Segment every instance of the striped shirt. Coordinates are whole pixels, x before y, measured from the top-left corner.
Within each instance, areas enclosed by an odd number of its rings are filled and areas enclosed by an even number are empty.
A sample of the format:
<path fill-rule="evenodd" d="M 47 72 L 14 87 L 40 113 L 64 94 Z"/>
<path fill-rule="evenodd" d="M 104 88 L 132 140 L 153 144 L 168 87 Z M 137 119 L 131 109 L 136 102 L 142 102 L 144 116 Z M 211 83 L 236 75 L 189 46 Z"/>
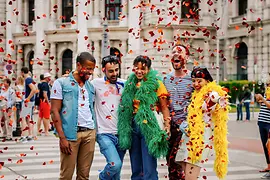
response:
<path fill-rule="evenodd" d="M 258 119 L 258 122 L 263 122 L 270 123 L 270 108 L 266 108 L 268 107 L 263 103 L 262 102 L 261 106 Z M 270 103 L 270 100 L 267 100 L 268 103 Z"/>
<path fill-rule="evenodd" d="M 193 89 L 192 84 L 191 73 L 187 74 L 184 78 L 174 76 L 174 72 L 172 72 L 166 76 L 163 81 L 167 89 L 170 96 L 170 110 L 172 117 L 172 121 L 177 124 L 178 124 L 182 123 L 180 122 L 186 120 L 187 114 L 187 108 L 189 104 L 191 96 Z"/>

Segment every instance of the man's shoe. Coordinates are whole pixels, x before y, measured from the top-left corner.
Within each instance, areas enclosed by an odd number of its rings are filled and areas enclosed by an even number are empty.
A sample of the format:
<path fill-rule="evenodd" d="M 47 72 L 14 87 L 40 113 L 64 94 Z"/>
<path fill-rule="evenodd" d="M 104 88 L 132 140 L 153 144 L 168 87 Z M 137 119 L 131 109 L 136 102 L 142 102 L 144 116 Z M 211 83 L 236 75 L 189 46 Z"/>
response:
<path fill-rule="evenodd" d="M 21 137 L 18 141 L 22 143 L 26 143 L 27 142 L 27 138 L 25 137 Z"/>
<path fill-rule="evenodd" d="M 5 141 L 13 141 L 13 139 L 11 138 L 5 138 Z"/>
<path fill-rule="evenodd" d="M 28 142 L 31 142 L 35 140 L 31 137 L 28 137 L 26 138 Z"/>
<path fill-rule="evenodd" d="M 262 176 L 261 175 L 261 179 L 270 179 L 270 173 L 268 172 Z"/>

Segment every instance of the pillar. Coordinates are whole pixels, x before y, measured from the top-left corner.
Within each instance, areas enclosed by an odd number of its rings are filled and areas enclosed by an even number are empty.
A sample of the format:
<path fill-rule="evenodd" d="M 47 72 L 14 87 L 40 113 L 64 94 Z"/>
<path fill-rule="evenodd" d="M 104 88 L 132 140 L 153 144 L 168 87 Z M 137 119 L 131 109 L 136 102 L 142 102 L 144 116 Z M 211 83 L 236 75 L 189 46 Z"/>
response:
<path fill-rule="evenodd" d="M 18 33 L 22 32 L 22 25 L 21 27 L 22 22 L 23 10 L 22 8 L 23 4 L 22 0 L 17 0 L 17 10 L 19 13 L 17 18 L 16 29 L 16 33 Z"/>
<path fill-rule="evenodd" d="M 57 74 L 56 70 L 57 68 L 57 66 L 55 64 L 57 58 L 56 53 L 56 46 L 55 42 L 51 42 L 50 45 L 50 51 L 48 52 L 50 52 L 49 56 L 50 54 L 49 62 L 49 66 L 51 71 L 50 72 L 50 73 L 53 79 Z"/>
<path fill-rule="evenodd" d="M 91 17 L 92 23 L 92 27 L 100 27 L 101 18 L 100 15 L 99 10 L 100 12 L 100 0 L 95 0 L 93 1 L 94 3 L 94 15 L 92 19 Z"/>
<path fill-rule="evenodd" d="M 85 17 L 84 12 L 88 11 L 87 10 L 87 6 L 86 8 L 85 3 L 88 1 L 86 0 L 81 0 L 78 6 L 78 15 L 77 13 L 78 23 L 77 21 L 78 28 L 80 31 L 81 32 L 77 34 L 78 43 L 77 50 L 78 52 L 87 51 L 88 38 L 87 21 Z"/>
<path fill-rule="evenodd" d="M 77 41 L 74 41 L 73 44 L 73 56 L 72 61 L 73 59 L 72 68 L 73 70 L 76 69 L 76 58 L 78 53 L 77 48 Z"/>
<path fill-rule="evenodd" d="M 119 25 L 122 26 L 127 26 L 128 24 L 128 14 L 127 16 L 128 12 L 128 0 L 124 0 L 120 1 L 122 2 L 122 7 L 123 5 L 122 12 L 121 16 L 125 16 L 126 17 L 121 20 L 120 21 Z"/>
<path fill-rule="evenodd" d="M 96 66 L 99 68 L 95 68 L 94 73 L 94 78 L 102 76 L 101 75 L 101 67 L 102 69 L 101 64 L 101 60 L 100 56 L 101 54 L 100 49 L 101 51 L 100 45 L 100 41 L 98 40 L 94 40 L 94 46 L 95 48 L 94 53 L 94 57 L 96 61 Z"/>
<path fill-rule="evenodd" d="M 50 0 L 50 14 L 49 25 L 49 29 L 52 30 L 56 28 L 57 15 L 57 11 L 55 14 L 54 9 L 55 4 L 56 6 L 56 0 Z M 59 11 L 58 7 L 57 10 L 58 11 Z"/>
<path fill-rule="evenodd" d="M 18 44 L 17 47 L 16 66 L 16 73 L 17 77 L 20 76 L 21 72 L 21 68 L 23 67 L 23 59 L 24 61 L 23 56 L 23 46 L 20 44 Z"/>

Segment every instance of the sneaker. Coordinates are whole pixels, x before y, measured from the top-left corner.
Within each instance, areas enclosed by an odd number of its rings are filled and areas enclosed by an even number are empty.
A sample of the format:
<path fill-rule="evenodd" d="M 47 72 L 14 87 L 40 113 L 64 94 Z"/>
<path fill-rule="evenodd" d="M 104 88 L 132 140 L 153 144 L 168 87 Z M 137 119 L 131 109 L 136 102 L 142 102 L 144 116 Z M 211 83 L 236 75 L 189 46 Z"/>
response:
<path fill-rule="evenodd" d="M 31 142 L 35 140 L 31 137 L 29 137 L 27 136 L 26 138 L 28 142 Z"/>
<path fill-rule="evenodd" d="M 270 173 L 268 172 L 262 176 L 261 175 L 261 179 L 270 179 Z"/>
<path fill-rule="evenodd" d="M 13 139 L 11 138 L 5 138 L 5 141 L 13 141 Z"/>
<path fill-rule="evenodd" d="M 22 143 L 26 143 L 27 141 L 26 137 L 21 137 L 18 141 Z"/>

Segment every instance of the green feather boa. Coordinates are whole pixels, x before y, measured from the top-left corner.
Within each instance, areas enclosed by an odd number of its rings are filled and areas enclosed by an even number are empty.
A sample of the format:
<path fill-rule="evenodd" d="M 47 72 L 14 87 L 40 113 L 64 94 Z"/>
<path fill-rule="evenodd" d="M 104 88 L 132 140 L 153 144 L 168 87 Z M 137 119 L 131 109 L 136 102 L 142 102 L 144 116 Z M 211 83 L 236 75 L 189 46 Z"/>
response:
<path fill-rule="evenodd" d="M 159 125 L 153 112 L 151 108 L 155 106 L 156 102 L 158 102 L 158 98 L 156 92 L 159 87 L 159 78 L 157 75 L 157 71 L 151 70 L 142 81 L 140 87 L 137 87 L 138 80 L 134 73 L 131 74 L 125 84 L 125 87 L 121 99 L 118 110 L 118 128 L 119 144 L 121 149 L 131 149 L 132 133 L 132 119 L 135 118 L 135 121 L 145 139 L 148 150 L 151 155 L 157 158 L 166 157 L 168 150 L 168 143 L 167 139 L 168 137 L 165 131 L 160 129 Z M 133 100 L 135 99 L 140 101 L 139 109 L 135 115 L 133 113 Z"/>

